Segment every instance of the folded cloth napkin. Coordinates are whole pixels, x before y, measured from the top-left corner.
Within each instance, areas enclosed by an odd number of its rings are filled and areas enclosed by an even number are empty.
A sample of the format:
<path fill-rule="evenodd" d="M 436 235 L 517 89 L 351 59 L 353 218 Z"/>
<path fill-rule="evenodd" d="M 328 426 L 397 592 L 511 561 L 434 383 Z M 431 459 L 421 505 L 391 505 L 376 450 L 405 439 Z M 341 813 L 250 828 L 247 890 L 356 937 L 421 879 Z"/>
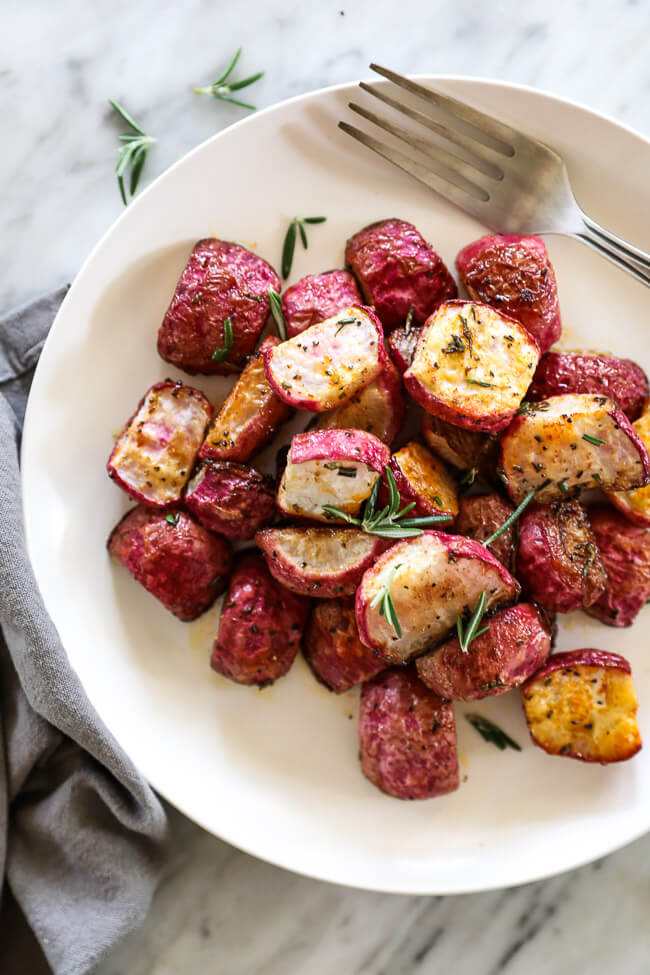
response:
<path fill-rule="evenodd" d="M 68 659 L 42 601 L 29 563 L 24 538 L 18 458 L 18 441 L 27 392 L 47 331 L 66 290 L 61 289 L 0 319 L 0 673 L 0 869 L 56 975 L 80 975 L 94 966 L 118 941 L 144 919 L 165 856 L 167 827 L 162 805 L 95 713 Z"/>

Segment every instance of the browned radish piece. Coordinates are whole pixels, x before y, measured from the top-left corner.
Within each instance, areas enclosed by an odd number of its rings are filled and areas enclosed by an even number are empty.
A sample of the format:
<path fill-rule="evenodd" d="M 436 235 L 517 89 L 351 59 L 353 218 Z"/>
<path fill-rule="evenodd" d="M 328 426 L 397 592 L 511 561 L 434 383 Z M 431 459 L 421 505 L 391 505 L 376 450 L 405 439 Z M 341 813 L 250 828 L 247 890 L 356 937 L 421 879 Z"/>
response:
<path fill-rule="evenodd" d="M 365 573 L 356 594 L 356 615 L 361 641 L 389 662 L 402 663 L 440 642 L 455 625 L 459 616 L 468 616 L 476 610 L 483 592 L 486 596 L 486 610 L 496 609 L 516 599 L 520 590 L 518 583 L 484 546 L 470 539 L 429 530 L 418 537 L 399 542 L 386 552 Z M 390 598 L 392 612 L 386 613 L 386 604 Z M 398 621 L 398 629 L 393 625 L 392 616 Z"/>
<path fill-rule="evenodd" d="M 291 527 L 268 528 L 259 532 L 255 540 L 265 556 L 271 574 L 283 585 L 289 589 L 302 595 L 321 598 L 354 594 L 364 572 L 386 548 L 386 543 L 377 537 L 354 529 L 318 527 Z"/>
<path fill-rule="evenodd" d="M 170 381 L 158 382 L 148 390 L 117 440 L 107 463 L 107 470 L 110 477 L 134 499 L 151 507 L 164 508 L 176 504 L 189 477 L 207 425 L 212 415 L 212 407 L 203 394 L 194 388 Z"/>
<path fill-rule="evenodd" d="M 352 306 L 275 347 L 264 349 L 264 361 L 267 378 L 277 395 L 290 406 L 315 412 L 325 412 L 340 406 L 347 401 L 359 390 L 371 383 L 383 370 L 386 358 L 381 326 L 372 309 L 359 306 Z"/>
<path fill-rule="evenodd" d="M 158 351 L 162 358 L 189 373 L 219 374 L 227 375 L 242 368 L 255 346 L 269 314 L 269 289 L 281 290 L 280 280 L 272 267 L 257 255 L 235 243 L 209 238 L 198 241 L 179 280 L 158 334 Z"/>
<path fill-rule="evenodd" d="M 462 651 L 458 638 L 451 639 L 435 650 L 417 659 L 416 664 L 418 675 L 424 683 L 442 697 L 455 700 L 470 701 L 501 694 L 520 685 L 544 664 L 551 651 L 551 628 L 547 620 L 532 603 L 522 603 L 499 612 L 486 623 L 487 630 L 476 637 L 470 644 L 467 652 Z"/>
<path fill-rule="evenodd" d="M 505 316 L 486 305 L 454 300 L 443 305 L 426 322 L 411 365 L 404 375 L 404 382 L 409 392 L 426 411 L 463 428 L 490 433 L 499 431 L 508 425 L 523 400 L 539 360 L 539 351 L 535 342 L 519 322 Z"/>
<path fill-rule="evenodd" d="M 631 625 L 639 612 L 650 597 L 650 532 L 645 528 L 632 523 L 616 510 L 604 505 L 588 508 L 589 518 L 607 575 L 607 587 L 596 601 L 586 609 L 589 614 L 612 626 L 625 627 Z"/>
<path fill-rule="evenodd" d="M 387 336 L 386 343 L 391 357 L 400 373 L 403 374 L 408 369 L 412 362 L 419 337 L 421 333 L 421 328 L 413 325 L 407 329 L 404 325 L 395 329 Z"/>
<path fill-rule="evenodd" d="M 529 401 L 544 400 L 551 396 L 569 393 L 588 393 L 609 396 L 632 421 L 636 420 L 641 414 L 644 402 L 649 393 L 648 380 L 640 366 L 632 360 L 619 358 L 602 353 L 572 352 L 548 352 L 541 358 L 531 386 L 526 395 Z"/>
<path fill-rule="evenodd" d="M 330 412 L 320 414 L 316 425 L 318 429 L 337 428 L 345 429 L 356 428 L 372 433 L 388 445 L 398 435 L 403 422 L 405 411 L 405 402 L 401 378 L 391 360 L 387 357 L 383 371 L 373 382 L 356 393 L 342 406 Z"/>
<path fill-rule="evenodd" d="M 356 516 L 365 500 L 369 497 L 378 477 L 390 460 L 390 450 L 372 434 L 358 430 L 335 430 L 312 431 L 296 435 L 293 439 L 278 492 L 277 502 L 279 509 L 289 515 L 331 522 L 332 516 L 322 509 L 324 505 L 332 505 L 349 515 Z"/>
<path fill-rule="evenodd" d="M 459 252 L 456 262 L 462 281 L 472 299 L 484 302 L 517 319 L 535 339 L 542 351 L 546 351 L 560 338 L 561 322 L 555 275 L 543 241 L 537 236 L 495 235 L 484 237 L 468 245 Z"/>
<path fill-rule="evenodd" d="M 552 655 L 544 667 L 522 687 L 525 716 L 533 742 L 550 754 L 603 764 L 627 760 L 643 747 L 636 718 L 637 700 L 628 661 L 618 654 L 594 649 L 584 649 Z"/>
<path fill-rule="evenodd" d="M 412 667 L 386 670 L 362 686 L 360 705 L 359 730 L 361 764 L 364 775 L 383 792 L 401 799 L 425 799 L 440 796 L 454 791 L 460 786 L 453 705 L 439 697 L 419 680 Z"/>
<path fill-rule="evenodd" d="M 640 488 L 624 491 L 605 491 L 608 500 L 633 522 L 644 527 L 650 526 L 650 485 Z M 639 419 L 633 423 L 633 427 L 643 442 L 646 448 L 650 451 L 650 411 L 646 410 Z"/>
<path fill-rule="evenodd" d="M 230 546 L 226 540 L 210 532 L 185 512 L 178 511 L 165 513 L 139 506 L 126 514 L 112 531 L 107 544 L 110 555 L 127 569 L 142 586 L 183 622 L 193 620 L 209 608 L 226 586 L 232 563 Z"/>
<path fill-rule="evenodd" d="M 289 591 L 273 579 L 262 556 L 258 553 L 245 552 L 239 558 L 232 575 L 220 622 L 218 635 L 213 647 L 211 666 L 218 673 L 240 684 L 267 686 L 288 672 L 298 652 L 309 611 L 309 601 Z"/>
<path fill-rule="evenodd" d="M 292 415 L 292 410 L 273 391 L 266 378 L 263 359 L 264 351 L 279 345 L 279 340 L 272 335 L 264 340 L 257 353 L 248 364 L 238 379 L 208 430 L 199 454 L 200 458 L 216 460 L 245 461 L 268 443 L 278 427 Z"/>
<path fill-rule="evenodd" d="M 481 433 L 460 428 L 438 417 L 425 413 L 422 417 L 421 430 L 422 436 L 429 447 L 448 464 L 461 471 L 468 471 L 473 469 L 478 472 L 483 470 L 494 439 Z"/>
<path fill-rule="evenodd" d="M 286 290 L 282 297 L 282 307 L 289 338 L 299 334 L 308 328 L 333 316 L 342 309 L 361 304 L 361 298 L 354 278 L 348 271 L 336 269 L 316 275 L 309 275 L 301 279 Z"/>
<path fill-rule="evenodd" d="M 531 490 L 536 491 L 536 500 L 543 504 L 577 494 L 581 488 L 601 487 L 607 489 L 627 490 L 650 483 L 650 459 L 647 449 L 625 415 L 607 397 L 582 394 L 556 396 L 536 404 L 529 404 L 513 421 L 502 437 L 500 465 L 510 498 L 518 505 Z"/>
<path fill-rule="evenodd" d="M 273 520 L 276 513 L 275 492 L 271 481 L 251 468 L 244 465 L 225 461 L 208 461 L 200 463 L 185 492 L 185 503 L 203 525 L 210 530 L 222 534 L 232 540 L 250 540 L 259 529 Z"/>
<path fill-rule="evenodd" d="M 353 599 L 328 599 L 319 601 L 313 609 L 305 635 L 303 651 L 308 664 L 319 681 L 336 693 L 342 693 L 360 682 L 370 679 L 386 667 L 385 663 L 360 642 L 356 625 Z"/>
<path fill-rule="evenodd" d="M 409 514 L 410 518 L 436 514 L 449 515 L 453 520 L 458 512 L 458 496 L 456 482 L 442 461 L 424 446 L 416 441 L 412 441 L 391 456 L 390 465 L 403 505 L 415 501 L 415 506 Z M 389 502 L 388 489 L 383 481 L 379 497 L 380 508 Z"/>
<path fill-rule="evenodd" d="M 346 263 L 358 279 L 365 302 L 375 307 L 380 320 L 387 331 L 405 322 L 409 313 L 416 324 L 421 324 L 443 301 L 456 297 L 457 289 L 454 280 L 440 257 L 411 223 L 397 219 L 388 219 L 366 226 L 347 241 L 345 253 Z"/>
<path fill-rule="evenodd" d="M 605 590 L 607 578 L 596 540 L 584 508 L 576 499 L 564 502 L 555 502 L 550 505 L 530 505 L 522 515 L 519 524 L 519 544 L 517 560 L 517 576 L 532 598 L 549 611 L 567 613 L 592 605 Z"/>
<path fill-rule="evenodd" d="M 496 493 L 461 497 L 459 503 L 459 510 L 453 530 L 458 534 L 466 535 L 478 541 L 483 542 L 495 533 L 507 520 L 514 511 L 513 505 L 506 499 Z M 510 572 L 514 572 L 516 550 L 517 522 L 506 529 L 486 547 Z"/>

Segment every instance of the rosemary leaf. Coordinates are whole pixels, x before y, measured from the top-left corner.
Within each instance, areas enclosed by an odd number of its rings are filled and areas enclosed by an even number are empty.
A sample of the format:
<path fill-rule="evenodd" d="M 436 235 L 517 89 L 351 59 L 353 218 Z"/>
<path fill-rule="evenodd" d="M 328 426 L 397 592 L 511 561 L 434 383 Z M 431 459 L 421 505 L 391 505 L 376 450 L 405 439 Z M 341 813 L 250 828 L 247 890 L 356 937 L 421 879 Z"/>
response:
<path fill-rule="evenodd" d="M 268 293 L 269 298 L 270 310 L 276 329 L 279 338 L 282 342 L 287 340 L 287 333 L 286 324 L 283 312 L 281 298 L 280 294 L 270 287 Z"/>
<path fill-rule="evenodd" d="M 587 433 L 582 435 L 582 439 L 587 442 L 595 446 L 600 446 L 605 445 L 606 441 L 600 438 L 591 435 Z"/>
<path fill-rule="evenodd" d="M 287 230 L 283 244 L 282 257 L 282 275 L 285 279 L 290 275 L 292 266 L 296 240 L 296 232 L 297 228 L 296 221 L 291 221 Z"/>
<path fill-rule="evenodd" d="M 216 349 L 211 355 L 212 360 L 222 363 L 226 360 L 234 344 L 234 337 L 232 325 L 232 319 L 229 317 L 223 321 L 223 333 L 224 343 L 223 347 Z"/>
<path fill-rule="evenodd" d="M 475 713 L 467 713 L 465 718 L 483 738 L 487 742 L 493 744 L 502 751 L 509 747 L 517 751 L 521 751 L 521 746 L 495 724 L 483 716 Z"/>
<path fill-rule="evenodd" d="M 490 536 L 481 543 L 485 546 L 487 546 L 501 536 L 520 516 L 536 494 L 536 490 L 532 488 L 515 510 L 497 530 Z"/>

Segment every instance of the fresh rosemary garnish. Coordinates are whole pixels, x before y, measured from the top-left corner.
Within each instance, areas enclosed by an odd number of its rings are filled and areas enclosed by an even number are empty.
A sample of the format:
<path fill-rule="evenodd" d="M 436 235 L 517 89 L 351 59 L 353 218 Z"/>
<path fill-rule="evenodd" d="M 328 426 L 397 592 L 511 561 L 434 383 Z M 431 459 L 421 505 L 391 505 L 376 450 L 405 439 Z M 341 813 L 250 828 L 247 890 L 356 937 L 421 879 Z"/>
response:
<path fill-rule="evenodd" d="M 487 546 L 498 538 L 517 520 L 536 494 L 536 489 L 531 489 L 522 501 L 501 526 L 490 536 L 481 543 L 485 546 Z"/>
<path fill-rule="evenodd" d="M 488 382 L 483 380 L 479 380 L 472 378 L 466 377 L 465 382 L 487 388 L 495 388 L 496 384 Z"/>
<path fill-rule="evenodd" d="M 393 474 L 388 466 L 384 470 L 389 492 L 389 504 L 378 512 L 376 507 L 381 478 L 377 478 L 371 494 L 364 506 L 362 516 L 357 518 L 332 505 L 323 505 L 322 510 L 331 518 L 337 518 L 356 526 L 366 533 L 392 539 L 411 538 L 421 536 L 425 527 L 452 521 L 451 515 L 432 515 L 405 519 L 405 515 L 415 507 L 415 502 L 411 502 L 400 509 L 401 499 Z"/>
<path fill-rule="evenodd" d="M 524 400 L 521 404 L 515 416 L 537 412 L 544 412 L 550 410 L 550 404 L 546 400 L 534 403 Z"/>
<path fill-rule="evenodd" d="M 234 344 L 234 337 L 232 325 L 232 319 L 229 317 L 223 321 L 223 328 L 224 344 L 222 348 L 219 348 L 214 351 L 211 356 L 212 360 L 222 363 L 226 360 Z"/>
<path fill-rule="evenodd" d="M 604 445 L 606 441 L 597 437 L 591 435 L 587 433 L 582 435 L 582 439 L 591 444 L 595 446 L 600 446 Z"/>
<path fill-rule="evenodd" d="M 398 638 L 402 638 L 402 630 L 396 612 L 390 589 L 395 576 L 402 564 L 398 563 L 391 568 L 388 574 L 386 581 L 380 590 L 370 603 L 370 608 L 375 608 L 379 605 L 379 610 L 380 616 L 384 616 L 388 625 L 392 626 Z"/>
<path fill-rule="evenodd" d="M 263 76 L 264 72 L 258 72 L 244 79 L 234 82 L 227 82 L 242 52 L 241 46 L 236 52 L 225 72 L 209 86 L 193 88 L 195 93 L 206 94 L 223 101 L 228 102 L 251 111 L 255 111 L 255 106 L 237 99 L 230 97 L 232 92 L 240 90 L 251 85 Z"/>
<path fill-rule="evenodd" d="M 566 479 L 562 480 L 558 482 L 558 487 L 562 493 L 567 493 L 569 489 L 568 490 L 568 485 Z"/>
<path fill-rule="evenodd" d="M 269 296 L 270 310 L 278 335 L 281 341 L 287 341 L 287 332 L 280 294 L 270 287 L 267 295 Z"/>
<path fill-rule="evenodd" d="M 165 520 L 170 524 L 174 526 L 176 525 L 179 519 L 179 513 L 169 513 L 165 516 Z"/>
<path fill-rule="evenodd" d="M 479 714 L 473 713 L 469 713 L 465 715 L 466 720 L 475 728 L 485 741 L 493 744 L 502 751 L 509 747 L 517 751 L 521 751 L 521 746 L 490 720 Z"/>
<path fill-rule="evenodd" d="M 467 653 L 471 642 L 477 637 L 488 630 L 487 626 L 479 628 L 482 619 L 485 613 L 487 604 L 487 596 L 484 591 L 480 597 L 477 606 L 466 627 L 464 626 L 461 613 L 457 616 L 456 627 L 460 646 L 462 653 Z"/>
<path fill-rule="evenodd" d="M 109 98 L 109 103 L 122 119 L 133 129 L 135 134 L 121 134 L 118 139 L 125 144 L 120 148 L 116 170 L 118 185 L 124 205 L 128 205 L 124 181 L 126 171 L 130 167 L 130 177 L 129 190 L 131 198 L 135 194 L 148 151 L 157 141 L 154 137 L 148 136 L 134 120 L 124 107 L 114 100 Z"/>
<path fill-rule="evenodd" d="M 337 320 L 339 321 L 339 326 L 336 330 L 335 335 L 337 335 L 346 325 L 355 323 L 357 321 L 356 317 L 348 317 Z"/>
<path fill-rule="evenodd" d="M 294 217 L 290 223 L 286 233 L 283 245 L 282 258 L 282 274 L 283 278 L 287 278 L 290 274 L 295 250 L 296 236 L 299 231 L 301 239 L 304 248 L 307 249 L 308 241 L 304 224 L 318 224 L 326 221 L 327 217 L 303 217 L 305 218 Z"/>
<path fill-rule="evenodd" d="M 442 352 L 446 354 L 452 354 L 458 352 L 465 352 L 465 346 L 461 338 L 457 334 L 452 334 L 448 345 L 442 349 Z"/>
<path fill-rule="evenodd" d="M 323 465 L 325 469 L 334 471 L 334 470 L 338 472 L 338 476 L 343 476 L 352 478 L 356 477 L 357 471 L 356 467 L 346 467 L 336 462 L 330 462 Z"/>

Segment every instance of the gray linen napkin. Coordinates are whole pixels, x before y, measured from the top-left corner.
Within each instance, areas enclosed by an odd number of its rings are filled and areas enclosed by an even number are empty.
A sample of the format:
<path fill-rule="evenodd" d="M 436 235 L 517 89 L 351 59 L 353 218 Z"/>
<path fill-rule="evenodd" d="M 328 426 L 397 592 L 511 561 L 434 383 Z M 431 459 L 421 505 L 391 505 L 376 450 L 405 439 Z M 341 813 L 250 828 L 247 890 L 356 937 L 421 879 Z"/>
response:
<path fill-rule="evenodd" d="M 61 289 L 0 319 L 0 866 L 5 882 L 21 908 L 55 975 L 79 975 L 88 971 L 126 934 L 144 919 L 165 856 L 167 825 L 159 800 L 98 718 L 70 664 L 40 596 L 25 549 L 18 461 L 18 443 L 27 392 L 46 334 L 66 289 Z"/>

